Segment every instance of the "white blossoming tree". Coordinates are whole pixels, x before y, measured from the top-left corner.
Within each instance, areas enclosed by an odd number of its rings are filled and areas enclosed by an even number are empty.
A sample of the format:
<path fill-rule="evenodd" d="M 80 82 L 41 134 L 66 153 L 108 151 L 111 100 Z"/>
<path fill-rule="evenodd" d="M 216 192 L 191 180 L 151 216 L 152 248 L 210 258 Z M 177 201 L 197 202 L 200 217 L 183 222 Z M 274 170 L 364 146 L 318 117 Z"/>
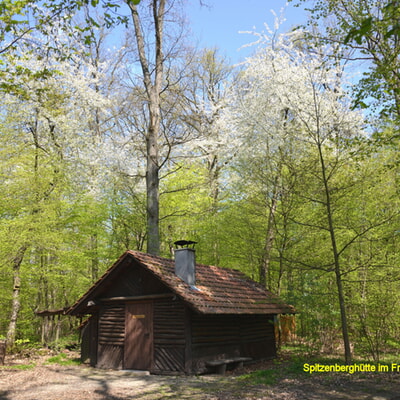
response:
<path fill-rule="evenodd" d="M 269 273 L 279 218 L 283 215 L 282 205 L 285 198 L 296 196 L 298 202 L 314 204 L 318 209 L 319 218 L 308 220 L 306 215 L 292 213 L 289 217 L 290 223 L 308 227 L 308 231 L 328 233 L 326 239 L 330 254 L 325 265 L 315 265 L 309 260 L 309 267 L 334 273 L 341 319 L 346 361 L 350 363 L 351 355 L 346 306 L 343 284 L 343 275 L 347 267 L 342 257 L 344 251 L 362 232 L 344 240 L 339 225 L 343 222 L 337 212 L 339 198 L 338 191 L 342 193 L 350 178 L 345 174 L 350 159 L 349 142 L 362 134 L 362 119 L 359 113 L 351 110 L 349 98 L 346 94 L 342 68 L 339 63 L 331 62 L 324 56 L 324 48 L 303 50 L 301 45 L 302 33 L 296 32 L 290 35 L 260 36 L 261 47 L 255 55 L 247 60 L 243 74 L 243 82 L 236 94 L 234 101 L 235 105 L 226 117 L 243 142 L 240 158 L 247 171 L 243 176 L 253 186 L 255 182 L 264 194 L 267 211 L 264 248 L 260 263 L 260 281 L 265 284 Z M 338 182 L 338 176 L 348 181 Z"/>
<path fill-rule="evenodd" d="M 85 152 L 94 154 L 95 149 L 90 138 L 93 134 L 91 128 L 94 110 L 99 108 L 106 109 L 107 101 L 94 89 L 99 75 L 95 75 L 90 65 L 83 66 L 81 61 L 75 63 L 72 55 L 65 61 L 43 56 L 38 37 L 34 37 L 33 45 L 19 49 L 25 54 L 15 58 L 8 54 L 8 70 L 0 77 L 3 89 L 1 125 L 2 129 L 2 164 L 1 183 L 4 199 L 1 206 L 4 223 L 1 230 L 3 259 L 9 260 L 13 275 L 11 309 L 7 336 L 9 347 L 14 344 L 18 317 L 21 306 L 21 287 L 26 287 L 21 277 L 21 266 L 32 264 L 34 259 L 40 259 L 41 268 L 30 271 L 30 280 L 35 276 L 44 283 L 48 281 L 47 268 L 57 271 L 60 280 L 69 279 L 67 273 L 59 270 L 60 264 L 53 262 L 66 244 L 61 241 L 61 232 L 67 233 L 68 229 L 63 220 L 68 217 L 70 202 L 79 192 L 78 188 L 85 184 L 84 157 Z M 39 302 L 41 306 L 51 306 L 62 293 L 54 295 Z M 70 190 L 72 183 L 75 187 L 74 195 Z M 39 297 L 45 294 L 48 287 L 42 291 Z"/>

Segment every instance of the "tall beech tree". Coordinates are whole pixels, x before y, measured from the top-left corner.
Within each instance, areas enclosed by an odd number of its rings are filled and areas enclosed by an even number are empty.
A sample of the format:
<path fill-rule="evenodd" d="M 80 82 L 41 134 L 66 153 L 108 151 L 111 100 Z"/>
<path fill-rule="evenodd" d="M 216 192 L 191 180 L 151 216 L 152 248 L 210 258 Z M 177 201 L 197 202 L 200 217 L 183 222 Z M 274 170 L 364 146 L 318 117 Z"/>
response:
<path fill-rule="evenodd" d="M 160 248 L 159 217 L 159 174 L 160 168 L 159 151 L 160 119 L 160 105 L 163 81 L 164 59 L 163 49 L 164 41 L 164 22 L 166 10 L 166 0 L 152 0 L 150 5 L 154 28 L 154 63 L 151 64 L 149 59 L 150 55 L 146 52 L 146 44 L 143 31 L 141 18 L 138 9 L 137 5 L 132 2 L 128 3 L 131 10 L 139 58 L 143 76 L 143 82 L 146 93 L 149 116 L 147 133 L 145 138 L 146 142 L 146 178 L 147 212 L 147 227 L 148 231 L 147 244 L 147 251 L 152 254 L 159 254 Z"/>
<path fill-rule="evenodd" d="M 173 82 L 169 82 L 169 67 L 179 55 L 181 37 L 184 27 L 177 11 L 179 4 L 178 0 L 171 1 L 163 0 L 149 0 L 138 5 L 133 2 L 128 2 L 131 12 L 134 30 L 134 37 L 142 74 L 141 77 L 145 94 L 145 103 L 147 108 L 146 131 L 144 135 L 146 146 L 146 175 L 147 251 L 152 254 L 160 254 L 160 233 L 159 229 L 160 213 L 160 169 L 167 163 L 168 155 L 160 158 L 160 142 L 164 135 L 169 135 L 161 127 L 161 118 L 162 96 L 168 92 L 168 86 Z M 175 24 L 174 30 L 171 26 L 165 26 Z"/>

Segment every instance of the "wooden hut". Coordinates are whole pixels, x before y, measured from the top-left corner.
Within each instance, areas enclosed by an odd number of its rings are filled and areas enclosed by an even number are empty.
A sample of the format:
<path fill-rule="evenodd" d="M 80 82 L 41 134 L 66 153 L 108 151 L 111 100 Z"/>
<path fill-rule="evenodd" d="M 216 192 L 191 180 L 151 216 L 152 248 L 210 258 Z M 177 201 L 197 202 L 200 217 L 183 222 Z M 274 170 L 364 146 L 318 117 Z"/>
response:
<path fill-rule="evenodd" d="M 82 328 L 82 358 L 93 366 L 101 368 L 149 370 L 153 373 L 201 373 L 214 366 L 223 371 L 227 365 L 249 360 L 269 359 L 277 356 L 273 321 L 276 314 L 294 313 L 293 307 L 283 303 L 280 299 L 238 271 L 195 263 L 193 248 L 175 250 L 175 261 L 135 251 L 127 251 L 105 273 L 71 308 L 68 313 L 77 316 L 90 316 Z"/>

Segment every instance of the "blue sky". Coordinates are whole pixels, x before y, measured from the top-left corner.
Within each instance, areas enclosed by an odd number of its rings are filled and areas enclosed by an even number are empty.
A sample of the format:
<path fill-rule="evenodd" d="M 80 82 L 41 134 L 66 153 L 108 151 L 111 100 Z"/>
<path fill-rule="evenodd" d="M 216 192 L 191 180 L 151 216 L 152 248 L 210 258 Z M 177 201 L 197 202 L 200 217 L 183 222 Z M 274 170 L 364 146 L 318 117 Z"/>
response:
<path fill-rule="evenodd" d="M 289 30 L 292 26 L 297 25 L 305 21 L 306 17 L 305 13 L 300 9 L 295 7 L 290 2 L 285 8 L 286 0 L 206 0 L 209 7 L 200 6 L 200 0 L 190 0 L 186 10 L 194 39 L 199 41 L 199 47 L 217 47 L 233 62 L 237 62 L 249 55 L 251 50 L 247 49 L 237 50 L 242 46 L 251 42 L 255 39 L 252 35 L 246 34 L 240 34 L 239 31 L 251 31 L 255 30 L 258 32 L 265 30 L 264 25 L 265 21 L 272 29 L 274 24 L 274 17 L 270 10 L 273 9 L 279 16 L 281 8 L 285 7 L 284 17 L 288 20 L 282 25 L 281 30 L 285 31 Z"/>

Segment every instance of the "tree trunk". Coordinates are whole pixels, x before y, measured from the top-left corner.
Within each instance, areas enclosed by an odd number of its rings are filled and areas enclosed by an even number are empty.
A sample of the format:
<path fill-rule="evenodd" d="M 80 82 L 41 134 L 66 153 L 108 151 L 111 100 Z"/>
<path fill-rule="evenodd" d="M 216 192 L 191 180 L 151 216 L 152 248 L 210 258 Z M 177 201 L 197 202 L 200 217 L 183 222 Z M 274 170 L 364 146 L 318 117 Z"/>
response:
<path fill-rule="evenodd" d="M 97 235 L 96 233 L 91 235 L 90 241 L 91 255 L 91 270 L 92 282 L 96 282 L 98 280 L 99 276 L 99 268 L 98 247 L 98 240 Z"/>
<path fill-rule="evenodd" d="M 158 255 L 160 251 L 159 216 L 159 171 L 160 167 L 159 158 L 159 146 L 158 139 L 160 132 L 160 107 L 163 77 L 163 37 L 165 6 L 166 0 L 152 0 L 152 6 L 154 27 L 155 45 L 154 43 L 155 65 L 154 72 L 151 72 L 149 60 L 146 51 L 146 45 L 142 29 L 141 21 L 137 10 L 137 6 L 131 2 L 128 3 L 130 7 L 134 26 L 137 48 L 142 71 L 143 81 L 148 102 L 149 120 L 146 139 L 146 171 L 147 219 L 147 252 L 151 254 Z"/>
<path fill-rule="evenodd" d="M 350 364 L 352 360 L 352 356 L 351 351 L 349 335 L 348 331 L 347 314 L 343 287 L 339 261 L 335 262 L 335 272 L 338 294 L 340 311 L 341 319 L 342 332 L 345 354 L 345 358 L 346 364 Z"/>
<path fill-rule="evenodd" d="M 20 309 L 21 305 L 20 300 L 20 288 L 21 284 L 20 269 L 21 264 L 23 260 L 24 255 L 28 247 L 24 245 L 19 248 L 16 255 L 13 260 L 13 266 L 12 264 L 13 274 L 13 289 L 12 304 L 10 320 L 7 333 L 7 346 L 11 348 L 13 347 L 15 343 L 17 322 Z"/>
<path fill-rule="evenodd" d="M 278 181 L 278 177 L 275 177 L 271 202 L 269 209 L 267 228 L 266 232 L 264 249 L 259 269 L 259 281 L 265 288 L 267 285 L 267 277 L 269 273 L 271 257 L 271 252 L 275 236 L 275 229 L 274 224 L 275 220 L 275 216 L 278 200 L 278 187 L 277 189 Z"/>
<path fill-rule="evenodd" d="M 321 169 L 325 195 L 325 204 L 332 251 L 334 262 L 334 269 L 336 281 L 341 319 L 341 325 L 345 355 L 345 362 L 350 365 L 352 358 L 349 336 L 348 330 L 347 315 L 344 293 L 341 268 L 338 250 L 337 248 L 336 237 L 333 220 L 333 216 L 330 192 L 326 167 L 323 155 L 321 143 L 318 143 L 318 149 Z"/>
<path fill-rule="evenodd" d="M 159 177 L 158 154 L 158 149 L 157 136 L 154 132 L 154 128 L 151 127 L 152 132 L 149 132 L 149 136 L 147 140 L 147 159 L 146 182 L 146 202 L 147 206 L 146 210 L 147 218 L 147 252 L 151 254 L 158 255 L 160 250 L 159 225 Z"/>
<path fill-rule="evenodd" d="M 212 245 L 212 263 L 216 265 L 220 264 L 219 250 L 218 223 L 217 216 L 218 212 L 219 190 L 220 190 L 219 183 L 220 168 L 219 163 L 219 159 L 218 154 L 212 153 L 208 155 L 207 169 L 208 171 L 209 187 L 209 191 L 211 198 L 212 203 L 211 206 L 212 236 L 211 235 Z"/>

